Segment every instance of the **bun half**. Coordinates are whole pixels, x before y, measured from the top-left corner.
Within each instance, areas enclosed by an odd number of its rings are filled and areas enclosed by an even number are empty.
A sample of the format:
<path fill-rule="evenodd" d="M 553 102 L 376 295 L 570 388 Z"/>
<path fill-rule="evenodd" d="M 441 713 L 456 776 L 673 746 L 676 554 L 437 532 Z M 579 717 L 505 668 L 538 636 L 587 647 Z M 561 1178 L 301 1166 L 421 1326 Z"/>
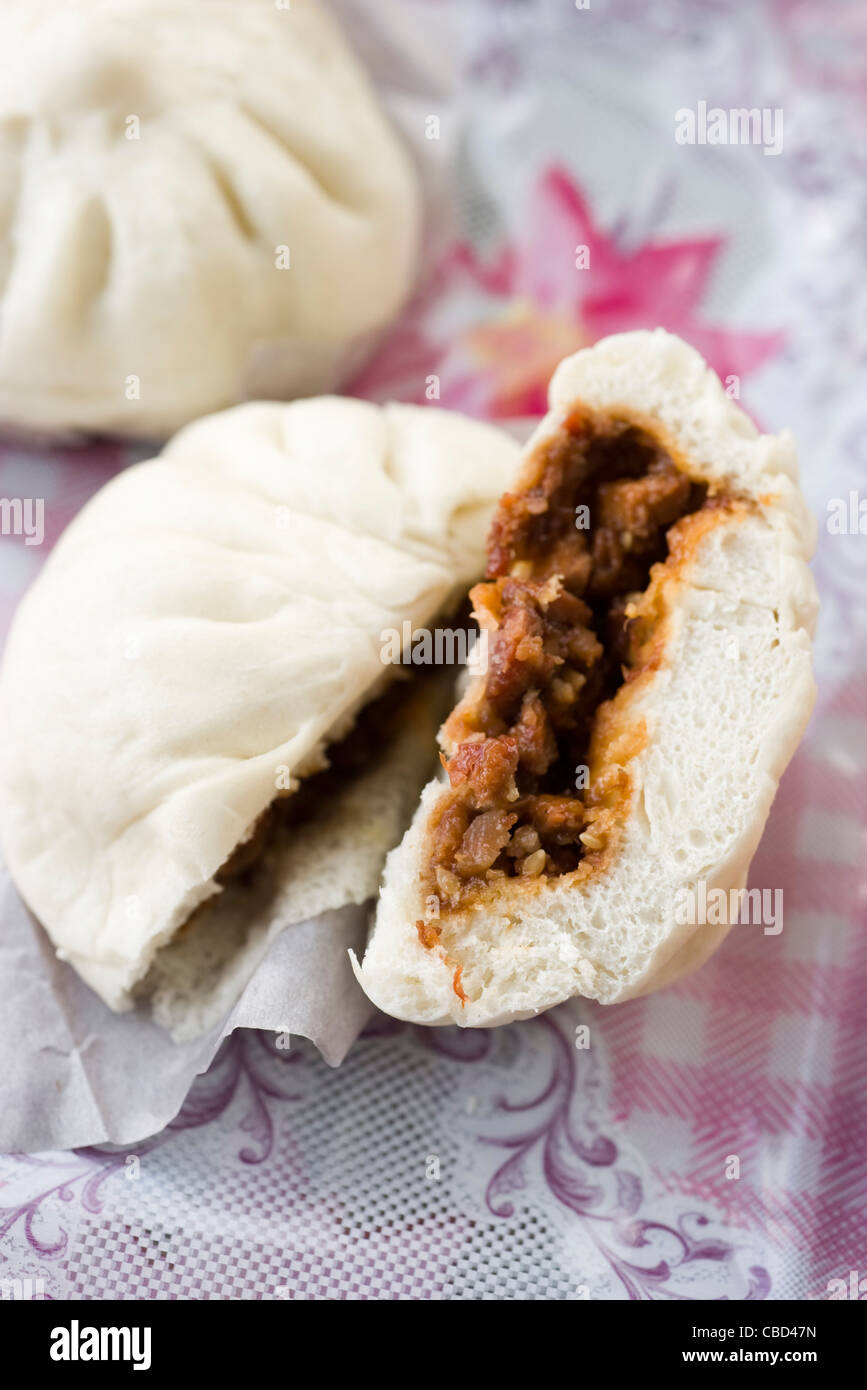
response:
<path fill-rule="evenodd" d="M 376 918 L 357 977 L 373 1002 L 390 1015 L 420 1023 L 490 1026 L 537 1013 L 577 994 L 609 1004 L 660 987 L 700 965 L 722 940 L 732 920 L 689 921 L 689 900 L 742 889 L 777 787 L 813 707 L 811 639 L 818 602 L 808 564 L 814 528 L 798 487 L 795 453 L 790 435 L 761 435 L 692 348 L 662 330 L 616 335 L 562 362 L 551 382 L 548 413 L 529 443 L 516 482 L 501 504 L 489 542 L 489 581 L 473 591 L 476 615 L 489 637 L 489 669 L 475 678 L 440 732 L 447 777 L 429 783 L 404 841 L 388 857 Z M 581 499 L 590 501 L 589 529 L 583 541 L 573 539 Z"/>
<path fill-rule="evenodd" d="M 395 671 L 383 661 L 383 633 L 430 623 L 483 570 L 484 538 L 494 502 L 516 464 L 518 447 L 496 428 L 435 409 L 324 397 L 290 404 L 257 403 L 204 419 L 179 434 L 159 458 L 124 470 L 91 500 L 63 535 L 16 612 L 0 672 L 0 832 L 11 875 L 58 949 L 112 1008 L 125 1009 L 156 955 L 201 904 L 219 894 L 239 846 L 255 840 L 264 812 L 328 765 L 329 749 L 352 729 L 361 708 L 380 695 Z M 316 847 L 317 883 L 303 895 L 309 915 L 354 899 L 369 877 L 340 862 L 325 873 L 327 838 Z M 401 767 L 420 766 L 411 732 Z M 371 809 L 365 831 L 387 822 Z M 412 798 L 429 769 L 423 765 Z"/>

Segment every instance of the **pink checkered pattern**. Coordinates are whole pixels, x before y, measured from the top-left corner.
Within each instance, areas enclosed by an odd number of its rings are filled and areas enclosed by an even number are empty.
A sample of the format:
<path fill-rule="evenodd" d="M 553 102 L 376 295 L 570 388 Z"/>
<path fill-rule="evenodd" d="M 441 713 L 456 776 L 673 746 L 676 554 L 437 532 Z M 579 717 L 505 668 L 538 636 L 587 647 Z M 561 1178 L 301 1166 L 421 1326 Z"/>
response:
<path fill-rule="evenodd" d="M 705 968 L 666 992 L 597 1014 L 609 1051 L 614 1112 L 655 1156 L 654 1168 L 667 1189 L 720 1203 L 734 1223 L 762 1226 L 772 1240 L 807 1255 L 813 1274 L 810 1291 L 819 1297 L 827 1279 L 864 1264 L 867 1188 L 867 1035 L 864 1028 L 864 1000 L 867 995 L 867 854 L 867 810 L 863 789 L 867 715 L 861 672 L 821 703 L 804 745 L 783 782 L 750 877 L 751 886 L 783 888 L 786 915 L 783 933 L 767 937 L 751 925 L 734 927 L 723 949 Z M 842 731 L 836 759 L 826 737 L 842 717 L 858 721 L 860 743 L 853 746 L 851 724 Z M 727 1154 L 740 1156 L 742 1181 L 726 1181 L 722 1167 Z"/>

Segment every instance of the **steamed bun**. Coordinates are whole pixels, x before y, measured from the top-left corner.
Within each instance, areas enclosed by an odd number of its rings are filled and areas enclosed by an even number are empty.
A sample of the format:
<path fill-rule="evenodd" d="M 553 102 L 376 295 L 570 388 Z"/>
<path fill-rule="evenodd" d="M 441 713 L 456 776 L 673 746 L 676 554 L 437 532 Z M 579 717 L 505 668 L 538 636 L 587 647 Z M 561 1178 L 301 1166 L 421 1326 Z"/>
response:
<path fill-rule="evenodd" d="M 383 634 L 428 626 L 481 573 L 492 506 L 516 469 L 518 446 L 496 427 L 433 408 L 324 397 L 290 403 L 249 403 L 187 426 L 158 458 L 123 470 L 86 505 L 61 538 L 16 613 L 0 669 L 0 835 L 11 875 L 61 953 L 112 1008 L 124 1008 L 156 955 L 199 904 L 221 892 L 215 876 L 277 795 L 320 768 L 326 746 L 345 735 L 358 711 L 395 672 L 383 663 Z M 367 805 L 353 839 L 362 841 L 373 812 Z"/>
<path fill-rule="evenodd" d="M 399 310 L 411 284 L 417 248 L 419 194 L 411 162 L 335 23 L 313 0 L 294 0 L 285 8 L 263 0 L 6 0 L 0 9 L 0 425 L 38 431 L 77 430 L 164 436 L 195 417 L 249 396 L 291 397 L 332 389 Z"/>

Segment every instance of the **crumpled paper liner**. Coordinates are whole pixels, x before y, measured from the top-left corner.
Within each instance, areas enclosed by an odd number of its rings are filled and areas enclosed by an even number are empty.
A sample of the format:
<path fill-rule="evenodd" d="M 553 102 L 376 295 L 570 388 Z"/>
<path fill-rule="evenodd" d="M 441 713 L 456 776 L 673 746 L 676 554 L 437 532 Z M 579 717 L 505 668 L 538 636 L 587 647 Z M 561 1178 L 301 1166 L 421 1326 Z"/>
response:
<path fill-rule="evenodd" d="M 346 776 L 297 823 L 277 824 L 253 869 L 206 903 L 187 928 L 156 957 L 134 1012 L 114 1014 L 68 965 L 57 958 L 52 943 L 21 898 L 0 860 L 0 1150 L 29 1152 L 110 1142 L 128 1144 L 161 1130 L 177 1114 L 196 1075 L 207 1069 L 223 1038 L 241 1026 L 309 1037 L 330 1065 L 338 1065 L 374 1010 L 353 977 L 347 950 L 363 953 L 370 902 L 376 893 L 386 852 L 400 839 L 434 763 L 436 731 L 451 698 L 452 676 L 440 671 L 417 683 L 361 770 Z"/>
<path fill-rule="evenodd" d="M 244 1026 L 310 1037 L 331 1065 L 340 1063 L 373 1009 L 354 981 L 346 952 L 349 947 L 363 948 L 367 911 L 353 906 L 289 927 L 275 939 L 227 1017 L 200 1038 L 179 1045 L 144 1012 L 115 1015 L 54 952 L 52 945 L 19 896 L 4 865 L 0 869 L 0 1000 L 0 1064 L 0 1152 L 30 1152 L 103 1143 L 132 1144 L 162 1129 L 179 1111 L 195 1077 L 207 1069 L 225 1036 Z"/>

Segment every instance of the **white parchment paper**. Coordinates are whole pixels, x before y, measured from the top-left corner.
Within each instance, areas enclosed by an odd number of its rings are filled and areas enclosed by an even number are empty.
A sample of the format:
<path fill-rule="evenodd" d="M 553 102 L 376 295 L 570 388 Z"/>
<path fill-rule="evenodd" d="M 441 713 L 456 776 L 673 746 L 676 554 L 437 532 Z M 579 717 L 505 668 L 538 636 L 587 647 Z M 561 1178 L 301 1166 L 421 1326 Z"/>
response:
<path fill-rule="evenodd" d="M 363 948 L 366 909 L 352 906 L 290 927 L 277 937 L 226 1018 L 199 1038 L 179 1045 L 143 1011 L 115 1015 L 56 954 L 48 938 L 21 900 L 4 865 L 0 869 L 0 1083 L 0 1152 L 69 1148 L 105 1142 L 132 1143 L 159 1130 L 176 1115 L 196 1075 L 206 1070 L 225 1036 L 242 1026 L 310 1037 L 330 1064 L 339 1064 L 373 1010 L 352 976 L 346 950 Z"/>

